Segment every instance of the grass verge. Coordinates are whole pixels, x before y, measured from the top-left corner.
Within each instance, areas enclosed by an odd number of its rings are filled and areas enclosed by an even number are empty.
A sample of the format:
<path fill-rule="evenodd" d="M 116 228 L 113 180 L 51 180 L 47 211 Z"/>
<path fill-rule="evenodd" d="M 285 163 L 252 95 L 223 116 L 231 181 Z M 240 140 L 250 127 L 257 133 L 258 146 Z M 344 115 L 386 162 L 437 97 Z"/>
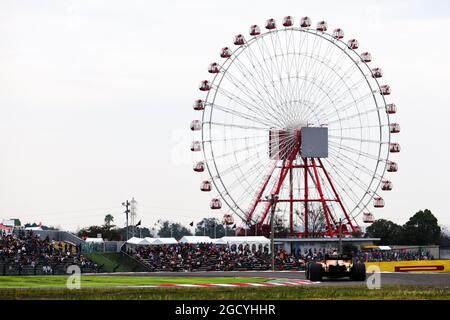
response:
<path fill-rule="evenodd" d="M 217 277 L 213 278 L 197 277 L 156 277 L 134 276 L 81 276 L 81 288 L 104 287 L 131 286 L 160 285 L 163 284 L 193 284 L 216 283 L 221 283 L 263 282 L 269 280 L 265 278 L 243 277 Z M 2 276 L 0 279 L 0 289 L 15 288 L 31 289 L 36 288 L 66 288 L 67 276 Z"/>
<path fill-rule="evenodd" d="M 242 300 L 253 299 L 258 300 L 311 299 L 328 300 L 332 299 L 339 300 L 343 299 L 360 300 L 382 300 L 445 299 L 450 300 L 450 289 L 440 288 L 408 286 L 385 286 L 378 290 L 372 290 L 362 287 L 326 287 L 322 286 L 276 287 L 260 287 L 220 288 L 141 288 L 137 289 L 127 288 L 83 288 L 79 290 L 57 289 L 0 289 L 0 299 L 55 299 L 78 300 L 104 299 L 113 300 L 145 299 L 158 300 L 194 300 L 198 299 L 207 300 Z"/>

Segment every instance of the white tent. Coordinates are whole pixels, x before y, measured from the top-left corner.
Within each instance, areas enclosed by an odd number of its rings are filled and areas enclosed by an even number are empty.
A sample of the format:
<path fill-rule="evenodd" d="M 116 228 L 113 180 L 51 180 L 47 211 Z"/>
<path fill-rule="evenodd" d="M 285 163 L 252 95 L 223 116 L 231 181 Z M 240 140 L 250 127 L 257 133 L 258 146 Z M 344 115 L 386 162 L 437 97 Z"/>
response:
<path fill-rule="evenodd" d="M 215 241 L 209 237 L 207 236 L 185 236 L 181 238 L 179 242 L 182 243 L 194 244 L 203 243 L 215 243 Z"/>
<path fill-rule="evenodd" d="M 132 244 L 136 245 L 141 244 L 141 243 L 144 239 L 143 238 L 133 237 L 129 239 L 126 243 L 128 244 Z"/>
<path fill-rule="evenodd" d="M 174 238 L 156 238 L 151 244 L 151 245 L 155 245 L 174 244 L 178 244 L 177 240 Z"/>
<path fill-rule="evenodd" d="M 263 236 L 237 236 L 235 237 L 222 237 L 221 240 L 222 240 L 229 245 L 233 245 L 246 244 L 252 245 L 253 244 L 258 245 L 260 244 L 264 246 L 265 245 L 269 245 L 271 240 Z"/>
<path fill-rule="evenodd" d="M 221 238 L 217 239 L 213 239 L 215 245 L 216 244 L 223 245 L 227 245 L 228 243 L 225 239 Z"/>
<path fill-rule="evenodd" d="M 44 230 L 40 227 L 26 227 L 25 230 L 34 231 L 41 231 Z"/>
<path fill-rule="evenodd" d="M 85 241 L 86 242 L 98 243 L 102 243 L 104 242 L 102 238 L 86 238 Z"/>
<path fill-rule="evenodd" d="M 145 237 L 144 240 L 146 242 L 142 242 L 138 244 L 142 244 L 149 245 L 154 244 L 154 243 L 157 239 L 158 238 Z"/>

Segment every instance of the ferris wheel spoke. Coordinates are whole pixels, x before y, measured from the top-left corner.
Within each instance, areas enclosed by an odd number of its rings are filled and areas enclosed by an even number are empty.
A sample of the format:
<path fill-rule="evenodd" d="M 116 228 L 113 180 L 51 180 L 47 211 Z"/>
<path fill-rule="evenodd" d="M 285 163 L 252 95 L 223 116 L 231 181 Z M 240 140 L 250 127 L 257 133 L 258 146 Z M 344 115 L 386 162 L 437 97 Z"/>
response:
<path fill-rule="evenodd" d="M 240 82 L 237 83 L 233 81 L 232 82 L 235 88 L 236 88 L 248 98 L 253 102 L 249 103 L 248 101 L 233 93 L 233 94 L 229 91 L 222 88 L 218 91 L 225 95 L 231 100 L 230 93 L 236 98 L 233 100 L 239 99 L 242 103 L 246 104 L 250 104 L 252 111 L 257 113 L 260 116 L 270 115 L 274 119 L 278 118 L 272 114 L 266 107 L 264 103 L 259 102 L 255 100 L 255 97 L 259 98 L 259 95 L 255 94 L 255 93 L 250 91 L 244 83 Z M 224 74 L 225 77 L 230 76 L 229 74 L 225 73 Z"/>
<path fill-rule="evenodd" d="M 215 110 L 219 110 L 226 113 L 239 117 L 243 119 L 251 121 L 268 127 L 272 127 L 276 125 L 276 124 L 272 122 L 272 119 L 268 120 L 269 119 L 260 118 L 257 116 L 253 114 L 253 115 L 246 114 L 242 112 L 237 111 L 234 109 L 229 108 L 216 104 L 211 104 L 211 107 Z"/>
<path fill-rule="evenodd" d="M 229 127 L 244 129 L 260 130 L 265 131 L 269 131 L 267 127 L 263 127 L 251 126 L 235 124 L 228 123 L 224 123 L 205 121 L 207 122 L 203 122 L 204 124 L 208 124 L 216 126 Z"/>
<path fill-rule="evenodd" d="M 272 102 L 275 106 L 277 103 L 277 99 L 281 101 L 281 94 L 274 85 L 272 87 L 272 93 L 269 92 L 266 82 L 269 81 L 270 85 L 272 81 L 272 77 L 270 72 L 271 72 L 268 68 L 267 64 L 262 65 L 262 62 L 257 62 L 261 60 L 258 58 L 253 50 L 251 45 L 249 45 L 247 50 L 244 51 L 253 68 L 254 72 L 259 78 L 258 82 L 261 84 L 261 88 L 267 93 L 267 96 Z M 263 58 L 264 61 L 264 55 L 262 51 L 261 47 L 259 43 L 257 43 L 257 47 Z M 257 63 L 259 67 L 258 69 L 255 65 Z"/>
<path fill-rule="evenodd" d="M 332 165 L 332 170 L 339 176 L 338 180 L 344 181 L 348 181 L 352 182 L 354 186 L 359 188 L 365 194 L 373 195 L 373 191 L 370 188 L 371 184 L 372 183 L 368 184 L 363 181 L 358 177 L 357 177 L 344 167 L 341 167 L 339 161 L 337 161 L 336 165 Z M 358 206 L 362 203 L 359 202 L 363 199 L 356 199 L 358 200 L 354 203 Z M 336 176 L 332 177 L 336 179 Z"/>
<path fill-rule="evenodd" d="M 322 75 L 326 70 L 327 69 L 323 68 L 323 64 L 321 63 L 314 63 L 314 67 L 312 73 L 312 78 L 315 79 L 320 79 Z M 315 94 L 315 87 L 310 84 L 305 90 L 305 94 L 306 98 L 305 99 L 309 101 L 314 101 L 313 98 Z M 320 53 L 322 49 L 322 41 L 321 41 L 316 54 L 315 52 L 311 55 L 320 55 Z M 326 47 L 325 52 L 322 56 L 326 56 L 329 54 L 330 48 L 330 42 Z"/>
<path fill-rule="evenodd" d="M 354 75 L 357 69 L 355 69 L 353 64 L 349 64 L 349 65 L 345 71 L 343 70 L 342 69 L 339 62 L 332 65 L 334 66 L 329 67 L 331 71 L 332 70 L 335 71 L 331 78 L 327 79 L 327 82 L 331 83 L 330 87 L 331 89 L 331 93 L 336 96 L 340 91 L 343 87 L 347 86 L 348 87 L 346 84 L 349 79 Z M 341 74 L 335 70 L 344 71 L 342 74 Z M 345 55 L 342 56 L 345 57 Z"/>
<path fill-rule="evenodd" d="M 371 194 L 371 192 L 369 188 L 369 186 L 367 186 L 359 179 L 355 179 L 351 174 L 349 175 L 343 172 L 341 166 L 336 165 L 329 163 L 328 159 L 324 160 L 331 165 L 331 170 L 335 172 L 335 175 L 332 176 L 334 180 L 339 185 L 343 192 L 347 195 L 348 199 L 352 199 L 357 208 L 358 207 L 360 206 L 363 199 L 358 199 L 354 200 L 353 196 L 351 196 L 351 193 L 347 191 L 347 188 L 342 188 L 344 187 L 340 184 L 349 185 L 347 184 L 349 183 L 345 184 L 345 181 L 352 181 L 356 187 L 357 187 L 366 194 Z M 358 182 L 354 181 L 358 180 Z"/>
<path fill-rule="evenodd" d="M 328 131 L 335 131 L 354 130 L 360 130 L 373 128 L 388 127 L 388 125 L 386 124 L 382 124 L 380 125 L 376 125 L 358 126 L 349 127 L 335 128 L 328 128 Z M 340 120 L 344 121 L 346 120 L 348 120 L 344 118 Z M 375 110 L 376 112 L 376 109 Z"/>
<path fill-rule="evenodd" d="M 340 136 L 329 135 L 328 138 L 330 139 L 340 140 L 357 141 L 362 143 L 366 143 L 383 144 L 388 144 L 388 142 L 378 141 L 380 140 L 362 139 L 350 137 Z"/>
<path fill-rule="evenodd" d="M 326 96 L 322 96 L 320 100 L 315 100 L 314 103 L 318 105 L 322 105 L 326 99 L 330 97 L 331 96 L 336 96 L 340 89 L 341 88 L 335 88 L 332 84 L 329 88 L 328 93 Z M 328 67 L 335 73 L 332 75 L 340 80 L 340 86 L 346 86 L 348 89 L 348 86 L 346 82 L 345 75 L 343 76 L 339 75 L 337 71 L 334 68 L 336 67 Z M 334 102 L 334 105 L 337 105 L 337 101 L 339 101 L 339 100 L 335 98 L 336 99 L 329 99 Z M 324 78 L 323 83 L 330 83 L 329 79 L 325 79 Z M 326 110 L 326 108 L 324 108 L 319 111 L 319 113 Z"/>
<path fill-rule="evenodd" d="M 220 171 L 217 170 L 217 174 L 223 177 L 227 175 L 242 166 L 242 163 L 238 162 L 236 162 L 236 163 L 228 167 L 226 167 Z M 251 161 L 253 161 L 257 159 L 260 159 L 259 155 L 260 151 L 256 151 L 258 152 L 254 152 L 244 158 L 242 162 L 245 163 L 251 163 Z"/>
<path fill-rule="evenodd" d="M 305 63 L 306 63 L 304 67 L 304 74 L 310 74 L 310 70 L 312 63 L 311 59 L 304 59 Z M 315 49 L 317 41 L 317 37 L 314 37 L 314 41 L 313 41 L 311 53 L 315 51 Z M 304 92 L 304 89 L 305 83 L 301 83 L 301 86 L 299 90 L 300 94 Z M 301 99 L 305 101 L 304 96 L 301 96 Z M 309 40 L 308 43 L 308 48 L 306 49 L 309 49 Z M 308 51 L 307 51 L 308 53 L 310 52 Z"/>
<path fill-rule="evenodd" d="M 266 103 L 262 98 L 260 92 L 256 93 L 254 92 L 250 89 L 242 82 L 232 76 L 230 72 L 226 72 L 224 77 L 230 77 L 234 83 L 236 88 L 237 88 L 248 97 L 255 103 L 261 106 L 261 110 L 263 110 L 268 114 L 274 119 L 275 119 L 280 115 L 278 114 L 273 114 L 272 111 L 274 111 L 277 113 L 275 109 Z M 255 96 L 259 101 L 253 100 Z"/>
<path fill-rule="evenodd" d="M 262 164 L 258 166 L 253 166 L 252 168 L 245 172 L 245 175 L 241 170 L 239 176 L 235 175 L 236 178 L 228 183 L 228 187 L 227 190 L 232 191 L 236 187 L 241 187 L 244 185 L 246 185 L 245 191 L 241 193 L 240 197 L 249 197 L 251 192 L 249 190 L 254 190 L 256 183 L 260 178 L 262 169 L 265 167 Z M 237 202 L 240 203 L 243 198 L 239 198 Z M 251 177 L 249 182 L 246 177 Z"/>
<path fill-rule="evenodd" d="M 216 87 L 218 92 L 227 97 L 231 100 L 234 101 L 248 110 L 257 114 L 264 117 L 264 110 L 261 110 L 260 107 L 256 106 L 253 104 L 230 92 L 229 91 L 219 87 Z"/>
<path fill-rule="evenodd" d="M 263 43 L 266 47 L 268 51 L 269 52 L 273 52 L 273 59 L 268 59 L 273 67 L 276 73 L 276 79 L 280 79 L 280 90 L 282 94 L 281 98 L 279 102 L 280 103 L 285 103 L 287 98 L 287 90 L 284 84 L 281 80 L 282 76 L 282 69 L 277 58 L 279 55 L 277 49 L 277 47 L 274 41 L 274 38 L 273 33 L 275 32 L 269 32 L 269 35 L 270 41 L 269 45 L 271 45 L 271 49 L 268 48 L 268 46 L 264 40 Z M 272 79 L 273 83 L 275 82 L 273 78 Z"/>
<path fill-rule="evenodd" d="M 372 181 L 382 181 L 372 172 L 368 172 L 360 166 L 354 166 L 348 167 L 348 166 L 352 164 L 349 163 L 341 157 L 335 156 L 333 160 L 337 166 L 344 165 L 348 165 L 346 167 L 337 169 L 343 174 L 344 174 L 346 179 L 350 179 L 349 184 L 351 180 L 354 184 L 359 184 L 360 189 L 365 192 L 369 189 L 372 184 L 372 182 L 368 185 L 364 183 L 361 177 L 364 177 Z M 354 170 L 350 170 L 351 167 Z"/>
<path fill-rule="evenodd" d="M 348 152 L 350 152 L 359 155 L 364 156 L 370 159 L 377 160 L 378 160 L 378 157 L 371 154 L 369 154 L 360 150 L 355 149 L 351 147 L 341 145 L 331 141 L 329 141 L 329 146 L 332 147 L 337 147 Z"/>
<path fill-rule="evenodd" d="M 248 146 L 243 148 L 239 148 L 235 150 L 216 155 L 215 154 L 213 158 L 207 158 L 206 161 L 209 162 L 213 161 L 214 162 L 216 160 L 225 158 L 229 156 L 233 156 L 233 155 L 241 153 L 249 150 Z M 262 143 L 261 143 L 254 145 L 254 147 L 266 145 L 268 143 L 264 142 Z"/>
<path fill-rule="evenodd" d="M 378 112 L 381 108 L 373 108 L 362 113 L 358 113 L 352 114 L 334 121 L 328 121 L 327 123 L 328 125 L 333 124 L 337 122 L 340 122 L 355 119 L 353 118 L 361 117 L 361 115 L 367 115 L 374 112 Z M 377 127 L 384 126 L 386 125 L 375 125 L 372 127 Z M 363 128 L 367 128 L 370 126 L 367 126 Z"/>
<path fill-rule="evenodd" d="M 306 101 L 305 94 L 307 92 L 308 84 L 303 82 L 300 91 L 300 93 L 301 99 Z M 314 63 L 312 63 L 312 59 L 307 59 L 308 62 L 306 67 L 305 68 L 305 74 L 310 75 L 312 71 L 312 68 L 314 68 Z M 314 40 L 312 48 L 311 55 L 315 52 L 317 44 L 317 37 L 314 37 Z M 319 42 L 319 45 L 321 45 L 321 42 Z M 313 78 L 312 75 L 311 78 Z"/>
<path fill-rule="evenodd" d="M 373 97 L 372 93 L 369 93 L 350 102 L 346 104 L 341 106 L 342 107 L 337 107 L 335 111 L 334 112 L 330 112 L 327 114 L 326 114 L 320 118 L 321 120 L 326 119 L 332 120 L 342 112 L 346 111 L 346 110 L 351 108 L 352 106 L 362 102 Z M 327 118 L 329 117 L 334 114 L 335 114 L 335 117 Z"/>
<path fill-rule="evenodd" d="M 361 168 L 361 170 L 372 177 L 372 176 L 376 179 L 381 181 L 382 177 L 382 176 L 377 173 L 374 169 L 369 168 L 361 163 L 354 160 L 350 158 L 346 155 L 341 153 L 333 152 L 334 151 L 330 152 L 332 156 L 342 160 L 343 161 L 351 165 L 356 168 Z"/>
<path fill-rule="evenodd" d="M 328 125 L 334 124 L 339 122 L 340 123 L 356 119 L 362 118 L 363 116 L 367 116 L 372 113 L 378 112 L 381 109 L 379 108 L 375 108 L 373 109 L 366 110 L 362 112 L 357 112 L 335 120 L 335 117 L 331 117 L 327 120 L 332 120 L 334 121 L 328 121 L 327 122 Z M 378 127 L 383 126 L 383 124 L 379 124 Z"/>
<path fill-rule="evenodd" d="M 323 120 L 327 119 L 330 114 L 334 114 L 338 117 L 340 117 L 340 115 L 343 110 L 340 111 L 338 106 L 341 100 L 337 99 L 333 99 L 329 98 L 332 102 L 333 108 L 330 107 L 332 106 L 328 104 L 321 108 L 318 112 L 319 113 L 324 114 L 324 115 L 321 120 Z M 352 104 L 353 102 L 356 107 L 359 112 L 358 106 L 358 102 L 350 91 L 349 95 L 346 97 L 351 97 L 352 101 L 349 105 L 350 106 L 354 105 Z M 346 86 L 348 89 L 349 87 L 347 84 L 345 79 L 339 76 L 341 80 L 342 85 Z M 323 112 L 328 109 L 332 110 L 327 113 Z M 323 100 L 322 98 L 321 100 L 317 103 L 322 104 Z M 334 95 L 334 93 L 331 93 L 327 96 Z"/>
<path fill-rule="evenodd" d="M 246 141 L 259 138 L 264 138 L 268 136 L 266 135 L 258 135 L 254 136 L 236 137 L 229 138 L 225 138 L 210 140 L 204 140 L 204 142 L 222 142 L 241 141 Z"/>
<path fill-rule="evenodd" d="M 257 148 L 262 148 L 264 145 L 266 153 L 269 145 L 268 142 L 262 142 L 260 143 L 254 144 L 251 148 L 247 146 L 245 147 L 236 149 L 230 152 L 226 152 L 221 154 L 216 154 L 213 158 L 209 158 L 205 160 L 209 162 L 216 160 L 225 158 L 230 156 L 234 156 L 237 154 Z M 208 143 L 212 144 L 212 142 L 204 141 L 204 143 Z M 283 143 L 284 140 L 280 140 L 281 142 L 279 143 Z"/>
<path fill-rule="evenodd" d="M 279 32 L 276 33 L 276 42 L 277 42 L 281 52 L 281 65 L 284 65 L 285 71 L 281 76 L 285 75 L 285 79 L 287 79 L 287 83 L 286 92 L 289 105 L 293 98 L 292 91 L 291 72 L 293 64 L 292 63 L 290 64 L 288 59 L 289 55 L 290 46 L 292 38 L 292 32 L 289 32 L 288 35 L 285 35 L 285 45 L 283 45 L 279 35 Z M 286 52 L 282 49 L 286 47 Z"/>
<path fill-rule="evenodd" d="M 269 49 L 265 41 L 262 41 L 268 52 L 273 52 L 268 59 L 264 59 L 264 61 L 270 61 L 273 70 L 274 68 L 277 74 L 274 80 L 272 76 L 272 84 L 274 87 L 278 80 L 279 86 L 279 90 L 282 94 L 278 102 L 278 106 L 284 109 L 284 115 L 286 119 L 284 120 L 293 121 L 292 117 L 293 116 L 286 112 L 286 107 L 289 103 L 287 93 L 287 89 L 282 79 L 283 77 L 282 67 L 280 65 L 278 58 L 279 56 L 283 57 L 284 53 L 279 54 L 276 48 L 276 45 L 274 41 L 273 32 L 269 33 L 270 38 L 270 42 L 272 50 Z"/>
<path fill-rule="evenodd" d="M 274 101 L 271 94 L 268 90 L 264 79 L 260 77 L 260 73 L 258 72 L 256 67 L 252 61 L 251 63 L 253 67 L 253 72 L 248 69 L 240 60 L 239 56 L 235 57 L 236 66 L 238 70 L 253 86 L 256 90 L 259 96 L 261 101 L 263 101 L 263 104 L 271 110 L 276 114 L 276 118 L 281 116 L 281 113 L 272 107 Z M 265 91 L 268 97 L 270 101 L 266 102 L 264 100 L 264 95 L 259 91 L 258 87 Z M 258 78 L 255 76 L 257 74 Z M 261 78 L 262 79 L 263 82 L 261 82 Z M 250 46 L 247 48 L 251 48 Z M 246 52 L 247 55 L 247 51 Z"/>

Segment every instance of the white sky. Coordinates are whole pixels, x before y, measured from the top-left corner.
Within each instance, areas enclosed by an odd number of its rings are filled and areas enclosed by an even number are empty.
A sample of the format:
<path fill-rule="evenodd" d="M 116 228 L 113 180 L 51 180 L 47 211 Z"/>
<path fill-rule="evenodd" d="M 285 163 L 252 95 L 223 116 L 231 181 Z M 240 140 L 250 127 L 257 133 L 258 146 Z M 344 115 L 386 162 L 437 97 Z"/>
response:
<path fill-rule="evenodd" d="M 163 218 L 186 223 L 207 216 L 214 216 L 209 209 L 209 196 L 199 192 L 199 177 L 194 174 L 188 149 L 191 138 L 188 126 L 192 117 L 192 101 L 198 97 L 197 83 L 208 76 L 206 70 L 208 63 L 218 60 L 219 48 L 230 44 L 235 33 L 246 33 L 251 24 L 262 24 L 268 18 L 280 19 L 286 15 L 311 17 L 313 21 L 326 20 L 331 27 L 343 27 L 347 37 L 359 38 L 361 47 L 374 55 L 374 63 L 385 71 L 384 81 L 392 86 L 394 100 L 400 109 L 396 117 L 403 131 L 397 138 L 403 149 L 397 157 L 400 172 L 393 176 L 394 191 L 385 195 L 386 208 L 374 211 L 377 218 L 386 218 L 402 224 L 417 210 L 430 208 L 442 224 L 450 225 L 448 192 L 450 176 L 446 163 L 449 158 L 450 44 L 448 40 L 450 29 L 450 3 L 441 1 L 244 1 L 31 1 L 0 1 L 0 218 L 18 217 L 24 222 L 40 222 L 73 230 L 80 226 L 102 223 L 106 213 L 114 214 L 118 225 L 124 224 L 121 202 L 134 196 L 137 200 L 139 218 L 146 227 Z"/>

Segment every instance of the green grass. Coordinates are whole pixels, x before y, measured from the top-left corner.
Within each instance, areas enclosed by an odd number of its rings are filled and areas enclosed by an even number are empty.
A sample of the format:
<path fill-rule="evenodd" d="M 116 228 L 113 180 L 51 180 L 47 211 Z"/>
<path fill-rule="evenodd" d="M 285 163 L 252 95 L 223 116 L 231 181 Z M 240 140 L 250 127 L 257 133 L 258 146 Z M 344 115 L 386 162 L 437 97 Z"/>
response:
<path fill-rule="evenodd" d="M 240 300 L 253 299 L 258 300 L 273 299 L 277 300 L 282 299 L 387 299 L 391 300 L 402 299 L 443 299 L 450 300 L 450 288 L 438 288 L 422 286 L 394 285 L 384 286 L 379 290 L 370 290 L 363 286 L 318 286 L 314 285 L 282 287 L 196 288 L 127 288 L 121 286 L 137 286 L 171 284 L 233 283 L 252 282 L 264 282 L 270 280 L 266 278 L 246 277 L 216 277 L 212 278 L 196 277 L 170 277 L 120 276 L 81 276 L 81 290 L 72 290 L 66 289 L 67 276 L 1 276 L 0 281 L 0 299 L 167 299 L 171 300 L 182 299 L 205 299 L 224 300 L 231 299 Z"/>
<path fill-rule="evenodd" d="M 240 277 L 219 277 L 215 278 L 193 277 L 157 277 L 135 276 L 81 276 L 81 288 L 89 288 L 127 286 L 141 286 L 150 285 L 173 284 L 192 284 L 215 283 L 228 283 L 251 282 L 263 282 L 269 279 L 250 277 L 246 278 Z M 39 288 L 66 288 L 67 276 L 2 276 L 0 279 L 0 290 L 4 288 L 22 288 L 26 289 Z"/>
<path fill-rule="evenodd" d="M 89 253 L 91 254 L 86 254 L 88 258 L 95 262 L 99 265 L 103 265 L 102 272 L 129 272 L 148 271 L 144 267 L 137 262 L 130 258 L 119 253 Z"/>
<path fill-rule="evenodd" d="M 168 300 L 191 299 L 214 300 L 242 300 L 251 299 L 260 300 L 273 299 L 277 300 L 288 299 L 369 299 L 403 300 L 408 299 L 450 299 L 450 289 L 426 287 L 406 286 L 385 286 L 378 290 L 370 290 L 363 287 L 334 287 L 312 286 L 286 287 L 260 287 L 220 288 L 141 288 L 137 289 L 125 288 L 83 288 L 79 290 L 58 289 L 0 289 L 0 299 L 83 299 L 107 299 L 116 300 L 137 299 Z M 219 281 L 214 278 L 214 282 Z"/>

